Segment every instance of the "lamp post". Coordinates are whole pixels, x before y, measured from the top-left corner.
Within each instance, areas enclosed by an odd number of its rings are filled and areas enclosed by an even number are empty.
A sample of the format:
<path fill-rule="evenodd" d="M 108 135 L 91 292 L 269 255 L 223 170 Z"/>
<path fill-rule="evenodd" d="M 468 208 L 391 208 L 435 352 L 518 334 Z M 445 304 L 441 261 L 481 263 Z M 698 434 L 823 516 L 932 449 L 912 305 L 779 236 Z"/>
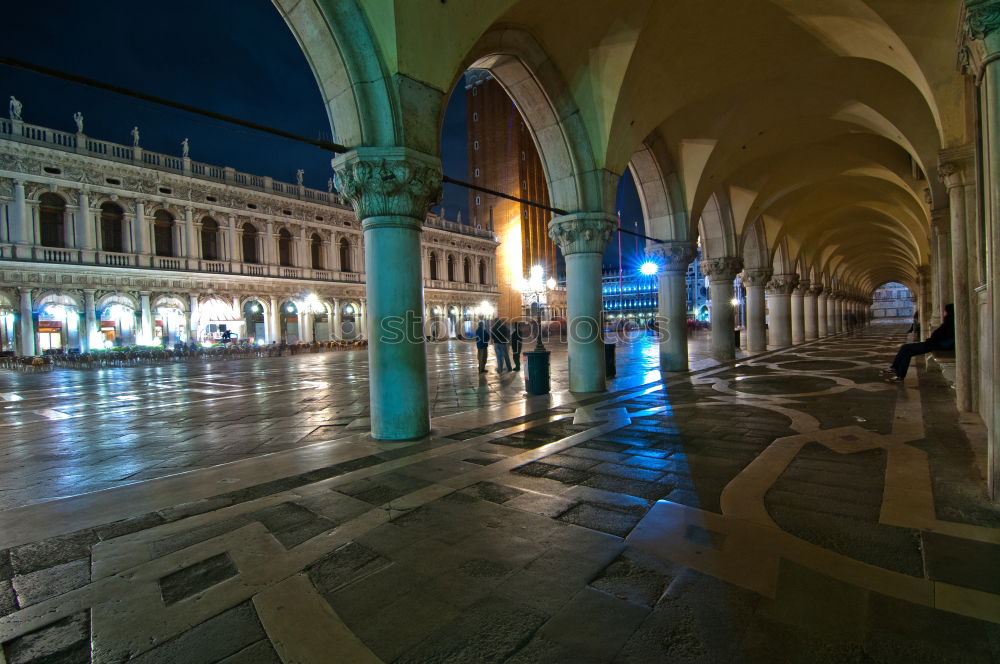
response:
<path fill-rule="evenodd" d="M 546 300 L 546 292 L 555 288 L 556 284 L 555 280 L 551 278 L 544 280 L 544 270 L 541 265 L 536 265 L 531 268 L 528 279 L 521 279 L 517 285 L 518 289 L 527 300 L 535 311 L 538 332 L 534 351 L 545 351 L 542 339 L 542 310 Z"/>

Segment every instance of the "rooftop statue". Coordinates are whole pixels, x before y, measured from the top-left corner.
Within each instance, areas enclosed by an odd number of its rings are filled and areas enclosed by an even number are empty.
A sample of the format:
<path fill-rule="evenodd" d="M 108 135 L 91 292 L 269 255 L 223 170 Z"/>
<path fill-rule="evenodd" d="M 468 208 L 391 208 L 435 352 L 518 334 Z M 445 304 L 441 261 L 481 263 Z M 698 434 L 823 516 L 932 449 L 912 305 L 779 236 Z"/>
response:
<path fill-rule="evenodd" d="M 296 171 L 296 181 L 298 186 L 303 186 L 304 172 L 303 168 Z"/>
<path fill-rule="evenodd" d="M 188 138 L 184 138 L 181 144 L 182 146 L 182 157 L 187 158 L 189 157 L 189 143 Z"/>
<path fill-rule="evenodd" d="M 15 96 L 10 96 L 9 109 L 10 119 L 14 121 L 22 121 L 21 113 L 22 113 L 23 104 Z"/>
<path fill-rule="evenodd" d="M 134 147 L 138 147 L 140 139 L 140 134 L 137 126 L 134 126 L 131 131 L 132 142 Z"/>
<path fill-rule="evenodd" d="M 73 114 L 73 119 L 76 125 L 77 133 L 83 133 L 84 127 L 84 120 L 83 116 L 81 112 L 78 111 Z"/>

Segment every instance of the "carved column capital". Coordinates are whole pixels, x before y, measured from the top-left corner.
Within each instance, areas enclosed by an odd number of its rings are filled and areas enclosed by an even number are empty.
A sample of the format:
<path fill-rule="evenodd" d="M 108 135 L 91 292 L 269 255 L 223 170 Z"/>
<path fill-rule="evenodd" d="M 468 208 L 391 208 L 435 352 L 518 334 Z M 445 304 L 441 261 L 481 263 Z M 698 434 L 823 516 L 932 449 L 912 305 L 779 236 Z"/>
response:
<path fill-rule="evenodd" d="M 970 2 L 965 14 L 964 28 L 968 38 L 974 40 L 983 40 L 997 32 L 1000 27 L 1000 3 L 995 0 L 983 0 L 974 4 Z"/>
<path fill-rule="evenodd" d="M 692 243 L 680 241 L 670 241 L 646 247 L 645 255 L 658 259 L 664 272 L 673 273 L 685 273 L 689 265 L 696 255 L 696 251 Z"/>
<path fill-rule="evenodd" d="M 397 147 L 379 148 L 357 148 L 336 158 L 332 162 L 336 187 L 341 196 L 349 200 L 357 216 L 366 228 L 381 224 L 377 221 L 369 222 L 369 218 L 388 217 L 408 217 L 417 221 L 416 225 L 421 225 L 429 207 L 440 199 L 442 174 L 440 160 L 410 149 Z"/>
<path fill-rule="evenodd" d="M 937 235 L 946 235 L 950 234 L 951 228 L 950 211 L 948 207 L 943 207 L 931 211 L 931 225 L 933 233 Z"/>
<path fill-rule="evenodd" d="M 776 295 L 790 295 L 797 286 L 799 281 L 798 274 L 784 274 L 774 275 L 768 283 L 766 287 L 768 293 Z"/>
<path fill-rule="evenodd" d="M 805 279 L 800 279 L 794 291 L 794 295 L 801 297 L 808 295 L 811 291 L 810 284 L 809 280 Z"/>
<path fill-rule="evenodd" d="M 809 294 L 813 296 L 818 297 L 824 292 L 824 288 L 823 284 L 818 283 L 810 285 Z"/>
<path fill-rule="evenodd" d="M 741 279 L 745 287 L 765 287 L 770 280 L 773 274 L 772 270 L 755 268 L 756 269 L 744 269 L 742 279 Z"/>
<path fill-rule="evenodd" d="M 971 145 L 939 151 L 939 161 L 938 176 L 948 189 L 959 186 L 975 184 L 975 161 L 974 150 Z"/>
<path fill-rule="evenodd" d="M 741 257 L 722 257 L 704 260 L 701 263 L 701 272 L 713 282 L 733 281 L 742 269 L 743 262 Z"/>
<path fill-rule="evenodd" d="M 580 212 L 553 218 L 548 225 L 548 235 L 558 245 L 564 256 L 579 253 L 603 253 L 605 247 L 610 240 L 616 227 L 615 218 L 611 215 L 599 212 L 595 213 Z"/>

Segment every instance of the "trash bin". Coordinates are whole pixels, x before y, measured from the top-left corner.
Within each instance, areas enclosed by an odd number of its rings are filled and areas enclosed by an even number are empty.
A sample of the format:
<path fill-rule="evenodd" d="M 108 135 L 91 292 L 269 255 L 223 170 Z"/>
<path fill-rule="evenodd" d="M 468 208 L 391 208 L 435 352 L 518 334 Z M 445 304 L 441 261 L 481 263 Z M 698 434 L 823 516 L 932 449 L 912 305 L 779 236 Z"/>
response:
<path fill-rule="evenodd" d="M 740 333 L 740 329 L 736 328 L 734 331 L 734 346 L 739 349 L 741 345 Z"/>
<path fill-rule="evenodd" d="M 606 378 L 612 378 L 616 377 L 616 356 L 615 351 L 616 347 L 616 343 L 605 343 L 605 362 Z"/>
<path fill-rule="evenodd" d="M 548 394 L 550 390 L 549 357 L 550 353 L 546 350 L 525 351 L 524 355 L 526 362 L 527 374 L 525 377 L 525 382 L 526 392 L 530 395 L 541 395 Z"/>

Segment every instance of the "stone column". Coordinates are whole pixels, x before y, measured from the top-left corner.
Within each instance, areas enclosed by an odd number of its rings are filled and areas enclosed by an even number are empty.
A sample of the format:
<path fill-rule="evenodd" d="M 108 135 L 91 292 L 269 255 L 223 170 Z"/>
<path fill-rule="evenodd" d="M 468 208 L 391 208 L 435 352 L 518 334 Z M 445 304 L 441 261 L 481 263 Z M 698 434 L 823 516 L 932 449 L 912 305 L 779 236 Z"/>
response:
<path fill-rule="evenodd" d="M 299 315 L 299 341 L 307 343 L 311 343 L 312 339 L 312 330 L 313 316 L 312 311 L 300 310 Z"/>
<path fill-rule="evenodd" d="M 142 199 L 135 200 L 135 226 L 134 231 L 136 252 L 142 255 L 149 255 L 151 252 L 150 239 L 150 229 L 148 221 L 145 214 L 145 203 Z"/>
<path fill-rule="evenodd" d="M 791 304 L 791 294 L 798 284 L 798 274 L 781 274 L 773 276 L 767 287 L 767 295 L 769 314 L 769 325 L 772 343 L 776 346 L 781 348 L 790 346 L 792 342 Z"/>
<path fill-rule="evenodd" d="M 391 147 L 366 147 L 341 155 L 333 161 L 337 191 L 350 201 L 361 224 L 365 238 L 366 264 L 374 266 L 366 280 L 366 291 L 372 318 L 368 347 L 369 367 L 371 433 L 374 438 L 385 440 L 411 439 L 425 436 L 430 430 L 425 340 L 422 331 L 423 290 L 421 257 L 421 231 L 428 207 L 439 198 L 441 189 L 440 159 L 407 148 Z"/>
<path fill-rule="evenodd" d="M 279 329 L 280 321 L 280 313 L 278 309 L 279 304 L 274 296 L 269 296 L 269 302 L 268 315 L 266 319 L 266 335 L 268 343 L 281 342 L 281 333 Z"/>
<path fill-rule="evenodd" d="M 808 280 L 800 280 L 798 285 L 791 295 L 791 340 L 793 344 L 801 344 L 806 340 L 805 329 L 806 324 L 804 303 L 806 298 L 810 292 L 810 285 Z"/>
<path fill-rule="evenodd" d="M 935 329 L 941 322 L 945 305 L 952 301 L 951 255 L 951 215 L 949 207 L 933 210 L 931 214 L 932 236 L 932 266 L 934 283 L 932 291 L 936 299 L 933 304 L 934 310 L 932 314 L 932 325 Z"/>
<path fill-rule="evenodd" d="M 602 315 L 603 308 L 601 287 L 602 281 L 602 254 L 614 231 L 616 224 L 612 216 L 602 212 L 578 212 L 552 219 L 549 223 L 549 235 L 562 250 L 566 264 L 567 287 L 569 375 L 570 391 L 575 392 L 599 392 L 605 390 L 605 363 Z"/>
<path fill-rule="evenodd" d="M 646 247 L 646 254 L 657 259 L 661 266 L 658 285 L 659 349 L 661 372 L 689 371 L 687 339 L 686 274 L 688 266 L 695 256 L 695 250 L 691 243 L 673 241 Z"/>
<path fill-rule="evenodd" d="M 193 341 L 198 342 L 198 296 L 195 294 L 189 294 L 189 301 L 188 340 L 189 342 Z"/>
<path fill-rule="evenodd" d="M 843 321 L 844 304 L 846 296 L 844 292 L 840 291 L 834 299 L 834 328 L 837 333 L 842 333 L 844 330 L 844 319 Z"/>
<path fill-rule="evenodd" d="M 79 203 L 78 246 L 80 248 L 87 251 L 94 251 L 96 247 L 94 223 L 91 214 L 89 202 L 89 195 L 87 190 L 80 190 L 79 195 Z M 66 246 L 73 246 L 70 242 Z"/>
<path fill-rule="evenodd" d="M 236 220 L 235 215 L 230 214 L 227 219 L 228 235 L 228 260 L 231 262 L 238 262 L 240 259 L 239 244 L 239 239 L 236 227 Z"/>
<path fill-rule="evenodd" d="M 139 339 L 137 340 L 139 345 L 151 345 L 154 337 L 153 330 L 153 322 L 150 304 L 150 291 L 140 291 L 141 323 L 141 330 Z"/>
<path fill-rule="evenodd" d="M 827 337 L 829 333 L 827 310 L 828 311 L 829 292 L 825 291 L 821 285 L 817 297 L 817 338 Z"/>
<path fill-rule="evenodd" d="M 710 307 L 711 325 L 712 357 L 721 361 L 735 360 L 734 314 L 732 303 L 733 295 L 733 281 L 742 268 L 742 259 L 738 257 L 722 257 L 702 260 L 701 269 L 704 275 L 709 277 L 711 302 Z"/>
<path fill-rule="evenodd" d="M 26 205 L 24 183 L 22 180 L 13 180 L 13 198 L 11 210 L 10 229 L 9 241 L 14 244 L 24 245 L 28 245 L 32 244 L 32 236 L 28 222 L 27 207 Z"/>
<path fill-rule="evenodd" d="M 343 306 L 341 301 L 337 299 L 333 299 L 334 310 L 332 320 L 332 325 L 330 333 L 331 341 L 340 341 L 342 338 L 342 310 Z"/>
<path fill-rule="evenodd" d="M 818 300 L 819 296 L 822 291 L 822 285 L 812 285 L 805 294 L 803 299 L 804 317 L 804 340 L 809 341 L 819 338 L 818 315 Z"/>
<path fill-rule="evenodd" d="M 766 313 L 764 287 L 771 279 L 773 272 L 769 269 L 744 269 L 742 281 L 746 289 L 746 345 L 748 352 L 761 352 L 767 349 Z"/>
<path fill-rule="evenodd" d="M 272 221 L 267 220 L 265 224 L 265 232 L 261 238 L 262 246 L 262 255 L 264 264 L 270 266 L 276 262 L 276 257 L 273 225 Z"/>
<path fill-rule="evenodd" d="M 85 311 L 85 323 L 84 334 L 81 335 L 81 345 L 85 352 L 89 352 L 93 350 L 100 350 L 100 333 L 99 333 L 95 307 L 95 289 L 84 289 Z"/>
<path fill-rule="evenodd" d="M 193 268 L 196 264 L 190 261 L 196 261 L 199 257 L 198 238 L 193 217 L 194 211 L 192 207 L 189 206 L 185 208 L 185 220 L 186 250 L 186 255 L 189 260 L 189 266 Z"/>
<path fill-rule="evenodd" d="M 32 289 L 20 289 L 19 331 L 18 329 L 20 355 L 25 356 L 35 355 L 36 351 L 35 336 L 33 317 L 33 306 L 31 294 Z"/>
<path fill-rule="evenodd" d="M 970 249 L 967 233 L 969 209 L 968 202 L 975 204 L 975 186 L 974 151 L 969 146 L 961 149 L 942 151 L 940 155 L 942 162 L 939 168 L 939 173 L 948 191 L 950 213 L 952 294 L 950 299 L 954 305 L 956 370 L 955 385 L 957 407 L 963 411 L 973 411 L 972 358 L 973 339 L 978 336 L 972 327 L 972 305 L 969 278 L 969 255 Z M 974 208 L 970 211 L 975 214 Z"/>
<path fill-rule="evenodd" d="M 359 339 L 369 339 L 368 326 L 368 317 L 365 298 L 360 298 L 358 311 L 356 316 L 357 334 Z"/>

